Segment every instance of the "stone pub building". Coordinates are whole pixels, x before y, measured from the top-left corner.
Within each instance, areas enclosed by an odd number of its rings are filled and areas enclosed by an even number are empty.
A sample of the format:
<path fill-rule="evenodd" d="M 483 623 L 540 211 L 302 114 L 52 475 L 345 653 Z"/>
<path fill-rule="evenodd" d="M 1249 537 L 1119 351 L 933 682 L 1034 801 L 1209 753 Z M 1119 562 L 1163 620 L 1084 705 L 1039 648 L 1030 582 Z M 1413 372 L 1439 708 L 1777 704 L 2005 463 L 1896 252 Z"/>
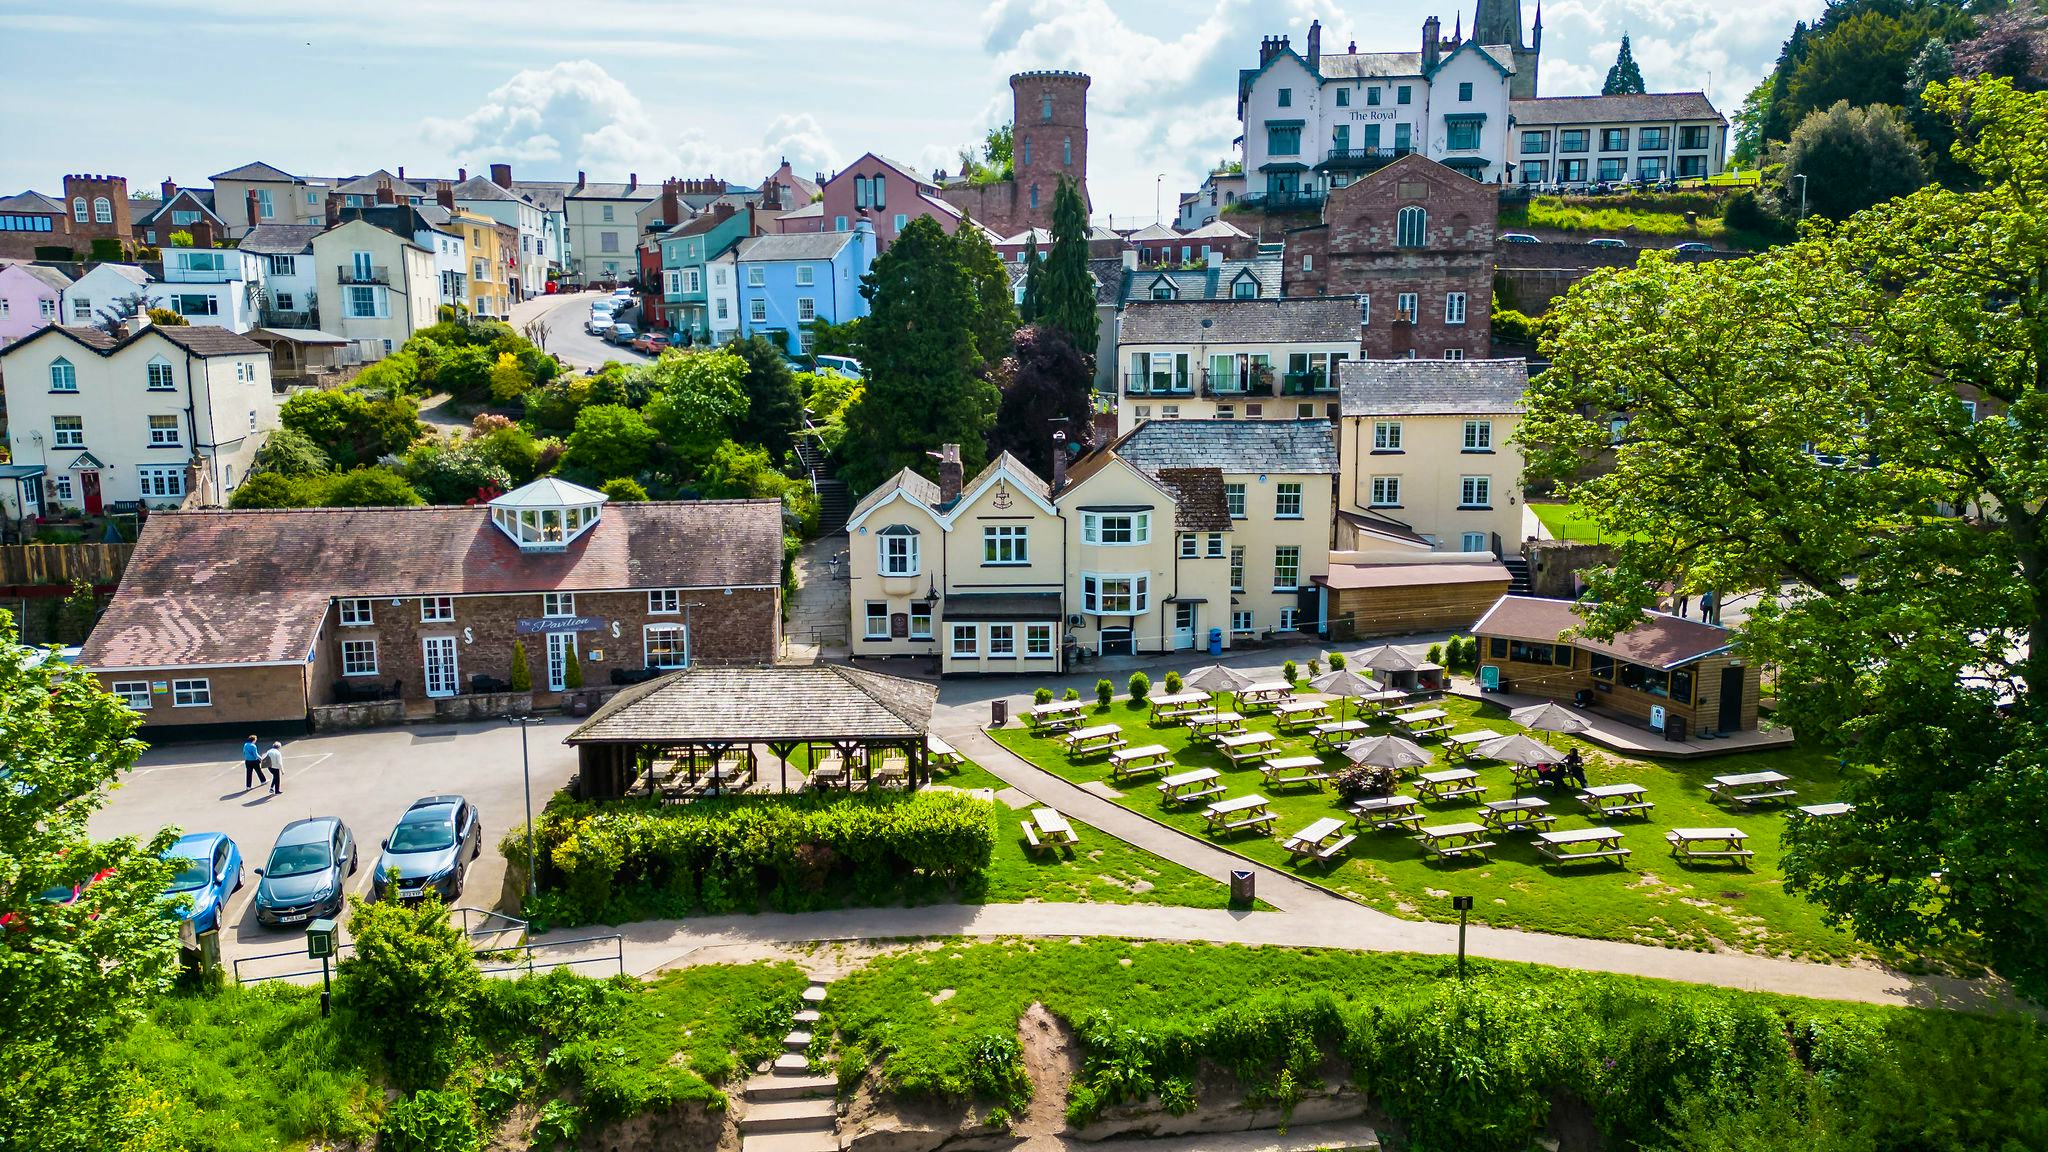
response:
<path fill-rule="evenodd" d="M 143 715 L 146 729 L 195 736 L 239 735 L 248 730 L 291 732 L 339 719 L 334 705 L 377 701 L 379 720 L 497 714 L 512 677 L 514 644 L 524 642 L 535 707 L 558 705 L 577 687 L 595 694 L 660 670 L 708 664 L 773 662 L 780 646 L 782 509 L 776 500 L 609 503 L 597 492 L 545 477 L 481 506 L 163 512 L 150 517 L 116 594 L 85 646 L 80 663 Z"/>

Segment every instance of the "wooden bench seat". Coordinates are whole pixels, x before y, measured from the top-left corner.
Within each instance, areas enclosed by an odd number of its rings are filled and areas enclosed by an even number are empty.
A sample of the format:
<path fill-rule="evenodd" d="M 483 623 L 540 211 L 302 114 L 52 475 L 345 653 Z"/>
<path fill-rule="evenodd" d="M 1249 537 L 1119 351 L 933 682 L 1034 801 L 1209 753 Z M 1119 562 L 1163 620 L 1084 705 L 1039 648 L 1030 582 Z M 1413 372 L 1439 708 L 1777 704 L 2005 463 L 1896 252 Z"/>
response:
<path fill-rule="evenodd" d="M 1761 792 L 1734 794 L 1726 794 L 1724 798 L 1746 805 L 1783 799 L 1792 797 L 1797 794 L 1795 790 L 1789 789 L 1780 789 Z"/>
<path fill-rule="evenodd" d="M 1428 850 L 1439 856 L 1457 856 L 1469 853 L 1479 853 L 1483 855 L 1485 851 L 1497 846 L 1493 841 L 1482 841 L 1474 843 L 1454 845 L 1428 845 Z"/>
<path fill-rule="evenodd" d="M 1028 819 L 1019 822 L 1025 840 L 1030 850 L 1035 851 L 1041 850 L 1044 845 L 1040 839 L 1034 826 Z"/>
<path fill-rule="evenodd" d="M 1347 834 L 1337 840 L 1314 853 L 1317 858 L 1326 861 L 1332 860 L 1352 844 L 1357 838 L 1355 834 Z"/>
<path fill-rule="evenodd" d="M 1239 831 L 1246 828 L 1270 825 L 1278 820 L 1277 814 L 1269 813 L 1260 813 L 1239 820 L 1226 822 L 1220 826 L 1220 831 L 1229 832 Z"/>
<path fill-rule="evenodd" d="M 1164 802 L 1172 804 L 1192 803 L 1212 796 L 1224 794 L 1229 790 L 1226 786 L 1219 784 L 1206 789 L 1178 794 L 1168 793 L 1164 796 Z M 1166 791 L 1162 785 L 1162 792 Z"/>

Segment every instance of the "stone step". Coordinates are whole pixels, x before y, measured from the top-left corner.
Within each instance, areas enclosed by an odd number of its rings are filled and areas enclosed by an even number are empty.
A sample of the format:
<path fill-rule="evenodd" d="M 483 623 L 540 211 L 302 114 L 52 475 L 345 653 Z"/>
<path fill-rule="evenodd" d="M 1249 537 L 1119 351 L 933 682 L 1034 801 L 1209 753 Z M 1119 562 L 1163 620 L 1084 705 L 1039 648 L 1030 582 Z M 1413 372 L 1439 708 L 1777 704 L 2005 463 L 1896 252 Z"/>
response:
<path fill-rule="evenodd" d="M 799 1053 L 786 1053 L 775 1058 L 772 1067 L 773 1072 L 777 1074 L 809 1074 L 809 1062 L 805 1056 Z"/>
<path fill-rule="evenodd" d="M 818 1010 L 806 1008 L 793 1014 L 793 1021 L 798 1024 L 817 1024 L 821 1019 L 821 1014 Z"/>
<path fill-rule="evenodd" d="M 836 1106 L 832 1098 L 809 1098 L 780 1101 L 750 1102 L 737 1123 L 743 1134 L 806 1131 L 832 1131 L 836 1125 Z"/>
<path fill-rule="evenodd" d="M 747 1081 L 743 1089 L 744 1098 L 750 1102 L 802 1099 L 818 1097 L 830 1098 L 836 1091 L 837 1081 L 831 1076 L 813 1076 L 806 1071 L 800 1074 L 777 1074 L 756 1076 Z"/>
<path fill-rule="evenodd" d="M 834 1131 L 828 1129 L 816 1131 L 763 1133 L 759 1135 L 746 1135 L 742 1137 L 741 1152 L 840 1152 L 838 1137 Z"/>
<path fill-rule="evenodd" d="M 808 1031 L 800 1030 L 793 1030 L 785 1036 L 784 1045 L 786 1050 L 792 1052 L 804 1052 L 809 1046 L 814 1035 Z"/>
<path fill-rule="evenodd" d="M 822 1003 L 826 998 L 826 987 L 822 984 L 814 983 L 805 990 L 802 994 L 803 1001 L 809 1004 Z"/>

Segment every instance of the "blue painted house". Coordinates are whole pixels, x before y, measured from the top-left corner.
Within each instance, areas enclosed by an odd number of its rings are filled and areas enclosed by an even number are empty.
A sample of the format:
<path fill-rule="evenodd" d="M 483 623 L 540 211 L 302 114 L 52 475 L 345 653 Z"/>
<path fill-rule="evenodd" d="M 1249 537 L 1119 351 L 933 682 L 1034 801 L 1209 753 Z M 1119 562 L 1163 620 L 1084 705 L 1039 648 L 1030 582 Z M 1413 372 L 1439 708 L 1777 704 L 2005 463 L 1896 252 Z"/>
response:
<path fill-rule="evenodd" d="M 743 240 L 736 252 L 741 336 L 763 333 L 778 341 L 792 357 L 811 353 L 811 326 L 816 322 L 842 323 L 867 314 L 867 302 L 859 292 L 861 281 L 876 257 L 876 236 L 870 223 L 861 219 L 851 231 L 765 235 Z"/>
<path fill-rule="evenodd" d="M 712 284 L 713 276 L 725 274 L 724 267 L 715 271 L 708 265 L 746 238 L 763 230 L 755 206 L 718 203 L 702 214 L 669 229 L 660 239 L 664 310 L 670 318 L 670 328 L 677 333 L 689 332 L 698 344 L 710 343 L 713 337 L 712 298 L 721 287 L 729 294 L 730 286 Z M 720 316 L 719 330 L 732 327 L 731 318 Z"/>

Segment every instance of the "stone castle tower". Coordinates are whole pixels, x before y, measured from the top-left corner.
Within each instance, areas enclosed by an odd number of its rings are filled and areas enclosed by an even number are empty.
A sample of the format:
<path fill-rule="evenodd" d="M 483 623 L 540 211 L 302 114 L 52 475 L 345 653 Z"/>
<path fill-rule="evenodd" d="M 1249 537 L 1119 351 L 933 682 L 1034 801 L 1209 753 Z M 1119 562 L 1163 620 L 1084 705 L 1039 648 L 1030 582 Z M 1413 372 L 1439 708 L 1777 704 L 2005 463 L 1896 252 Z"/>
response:
<path fill-rule="evenodd" d="M 1062 176 L 1077 181 L 1084 201 L 1093 209 L 1086 182 L 1088 143 L 1086 105 L 1090 76 L 1072 71 L 1037 71 L 1015 74 L 1009 79 L 1013 95 L 1013 180 L 981 186 L 956 185 L 943 188 L 943 197 L 995 232 L 1008 237 L 1032 228 L 1050 229 L 1054 195 Z"/>
<path fill-rule="evenodd" d="M 1533 28 L 1525 42 L 1520 0 L 1477 0 L 1473 32 L 1470 39 L 1480 45 L 1505 45 L 1512 49 L 1516 71 L 1510 93 L 1512 99 L 1532 99 L 1537 97 L 1542 28 L 1540 2 L 1537 7 Z"/>

